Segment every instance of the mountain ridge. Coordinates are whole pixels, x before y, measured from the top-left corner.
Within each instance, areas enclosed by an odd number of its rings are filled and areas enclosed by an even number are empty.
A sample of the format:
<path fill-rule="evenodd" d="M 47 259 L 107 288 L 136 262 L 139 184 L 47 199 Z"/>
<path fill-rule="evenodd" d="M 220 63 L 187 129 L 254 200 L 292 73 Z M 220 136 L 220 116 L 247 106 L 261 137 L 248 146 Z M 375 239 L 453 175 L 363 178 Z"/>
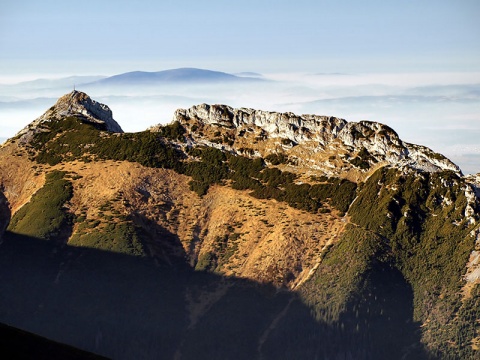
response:
<path fill-rule="evenodd" d="M 190 121 L 195 121 L 199 124 L 221 128 L 230 128 L 234 130 L 234 134 L 228 134 L 234 142 L 248 130 L 252 131 L 251 127 L 258 129 L 264 139 L 278 139 L 281 143 L 276 142 L 275 146 L 287 147 L 302 144 L 313 152 L 321 151 L 328 147 L 335 147 L 337 152 L 345 151 L 347 147 L 351 147 L 349 154 L 359 152 L 361 148 L 366 150 L 371 161 L 387 163 L 396 166 L 407 166 L 430 172 L 449 170 L 461 174 L 460 168 L 441 154 L 436 153 L 427 147 L 407 143 L 401 140 L 393 129 L 380 123 L 368 121 L 352 122 L 329 116 L 307 115 L 298 115 L 291 113 L 281 113 L 243 108 L 235 109 L 226 105 L 212 105 L 202 104 L 186 109 L 179 109 L 175 113 L 172 121 L 178 121 L 185 126 Z M 342 144 L 335 144 L 336 139 Z M 231 150 L 227 144 L 222 145 Z"/>
<path fill-rule="evenodd" d="M 147 358 L 158 358 L 158 341 L 169 344 L 168 357 L 197 358 L 199 345 L 206 357 L 290 358 L 352 356 L 360 359 L 409 358 L 476 358 L 480 341 L 479 315 L 480 274 L 480 204 L 476 192 L 477 177 L 464 177 L 450 162 L 419 145 L 405 144 L 388 126 L 371 122 L 349 123 L 340 118 L 267 112 L 204 104 L 176 111 L 172 122 L 138 133 L 111 132 L 94 121 L 85 121 L 83 110 L 33 124 L 29 139 L 13 138 L 0 148 L 0 188 L 8 201 L 3 249 L 7 252 L 0 258 L 0 288 L 3 294 L 0 319 L 28 325 L 54 338 L 104 355 L 122 358 L 140 351 L 134 341 L 124 340 L 144 333 L 145 316 L 163 321 L 148 325 L 149 334 L 141 346 Z M 75 331 L 65 334 L 60 327 L 41 327 L 55 313 L 61 313 Z M 118 297 L 128 302 L 128 330 L 114 315 Z M 176 287 L 175 300 L 162 302 L 165 294 L 144 279 L 157 279 L 163 288 Z M 173 312 L 175 339 L 168 338 L 164 311 Z M 39 300 L 46 285 L 51 291 L 51 302 Z M 40 279 L 43 286 L 32 287 L 29 273 Z M 419 167 L 414 156 L 422 156 L 429 165 Z M 96 326 L 96 340 L 84 341 Z M 87 305 L 76 302 L 94 292 Z M 122 353 L 107 340 L 122 344 Z M 135 292 L 123 288 L 125 278 Z M 133 301 L 137 291 L 145 301 Z M 242 325 L 242 332 L 234 334 L 237 323 Z M 234 323 L 224 322 L 225 316 L 235 318 Z M 104 280 L 95 291 L 96 278 Z M 105 312 L 111 303 L 115 308 Z"/>

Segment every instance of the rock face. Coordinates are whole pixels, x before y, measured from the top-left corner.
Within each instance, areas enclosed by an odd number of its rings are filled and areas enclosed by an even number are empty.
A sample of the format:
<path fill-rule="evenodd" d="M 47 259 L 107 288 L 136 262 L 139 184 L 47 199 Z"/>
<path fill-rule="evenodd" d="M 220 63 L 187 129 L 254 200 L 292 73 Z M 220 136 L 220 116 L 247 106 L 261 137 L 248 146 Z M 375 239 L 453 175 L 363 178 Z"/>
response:
<path fill-rule="evenodd" d="M 466 176 L 467 183 L 468 182 L 469 182 L 473 189 L 477 198 L 480 198 L 480 173 L 476 173 L 478 174 L 474 174 Z"/>
<path fill-rule="evenodd" d="M 267 132 L 269 137 L 274 138 L 286 138 L 298 143 L 310 140 L 318 141 L 322 144 L 326 144 L 336 138 L 341 129 L 345 127 L 347 121 L 343 119 L 333 117 L 312 115 L 305 115 L 299 116 L 292 113 L 281 113 L 243 108 L 236 109 L 225 105 L 214 105 L 202 104 L 186 109 L 178 109 L 174 115 L 174 121 L 186 122 L 190 119 L 196 119 L 207 125 L 217 126 L 241 130 L 253 126 L 261 128 Z"/>
<path fill-rule="evenodd" d="M 38 132 L 42 124 L 47 123 L 53 120 L 61 120 L 70 116 L 74 116 L 86 122 L 89 122 L 99 126 L 104 130 L 111 132 L 123 133 L 123 131 L 118 123 L 113 119 L 111 109 L 106 105 L 93 100 L 85 93 L 78 91 L 74 91 L 65 95 L 58 99 L 57 103 L 49 109 L 41 116 L 35 120 L 19 132 L 16 137 L 20 137 L 21 142 L 27 141 L 34 134 Z"/>
<path fill-rule="evenodd" d="M 280 139 L 284 145 L 303 145 L 308 147 L 314 152 L 332 146 L 338 149 L 345 149 L 350 153 L 357 153 L 363 149 L 367 150 L 369 155 L 377 162 L 383 161 L 398 166 L 406 166 L 428 172 L 434 172 L 442 170 L 450 170 L 460 174 L 459 167 L 443 156 L 426 147 L 407 143 L 401 140 L 395 131 L 383 124 L 367 121 L 351 122 L 335 117 L 312 115 L 296 115 L 290 112 L 282 113 L 257 110 L 245 108 L 234 108 L 224 105 L 214 105 L 202 104 L 186 109 L 180 109 L 175 112 L 173 121 L 178 121 L 185 125 L 192 121 L 211 127 L 233 131 L 236 137 L 246 132 L 260 128 L 262 140 L 271 139 Z M 312 148 L 312 142 L 316 143 Z M 236 150 L 234 145 L 232 150 Z"/>

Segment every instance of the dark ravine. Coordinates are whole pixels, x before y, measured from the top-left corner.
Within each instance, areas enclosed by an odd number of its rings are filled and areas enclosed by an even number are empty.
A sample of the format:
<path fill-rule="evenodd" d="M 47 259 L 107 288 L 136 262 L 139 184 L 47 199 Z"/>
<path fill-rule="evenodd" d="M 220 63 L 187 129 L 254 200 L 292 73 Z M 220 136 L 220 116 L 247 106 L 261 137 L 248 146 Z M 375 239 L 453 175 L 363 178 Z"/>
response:
<path fill-rule="evenodd" d="M 371 122 L 351 123 L 332 117 L 275 113 L 205 104 L 176 112 L 173 123 L 130 135 L 110 127 L 111 112 L 101 119 L 83 105 L 95 103 L 85 94 L 76 92 L 65 96 L 41 117 L 0 148 L 0 187 L 6 198 L 0 198 L 0 230 L 8 224 L 0 250 L 0 321 L 47 338 L 115 359 L 290 359 L 294 358 L 409 359 L 476 359 L 480 349 L 480 251 L 479 204 L 474 177 L 464 177 L 453 162 L 425 147 L 405 143 L 387 126 Z"/>
<path fill-rule="evenodd" d="M 9 223 L 11 215 L 10 210 L 8 206 L 8 201 L 3 193 L 0 190 L 0 240 L 1 242 L 4 233 Z"/>

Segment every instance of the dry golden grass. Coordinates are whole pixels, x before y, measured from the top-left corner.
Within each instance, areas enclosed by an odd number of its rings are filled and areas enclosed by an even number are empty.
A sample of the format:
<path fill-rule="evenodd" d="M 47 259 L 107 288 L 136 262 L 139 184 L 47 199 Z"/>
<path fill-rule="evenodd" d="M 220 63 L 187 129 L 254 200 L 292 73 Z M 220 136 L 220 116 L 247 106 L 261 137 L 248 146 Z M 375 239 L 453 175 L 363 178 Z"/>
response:
<path fill-rule="evenodd" d="M 15 143 L 8 142 L 0 148 L 0 183 L 3 187 L 3 191 L 9 202 L 12 213 L 14 213 L 22 206 L 29 201 L 32 195 L 43 186 L 45 179 L 44 166 L 34 163 L 29 160 L 25 149 L 19 146 Z"/>
<path fill-rule="evenodd" d="M 14 144 L 1 148 L 0 165 L 2 169 L 0 176 L 5 188 L 5 192 L 14 213 L 44 184 L 44 173 L 55 169 L 69 172 L 75 194 L 67 206 L 75 216 L 99 221 L 98 229 L 106 224 L 105 217 L 114 213 L 123 215 L 138 214 L 149 221 L 142 224 L 148 230 L 149 225 L 159 227 L 178 237 L 188 262 L 194 266 L 200 256 L 213 249 L 218 238 L 235 233 L 235 250 L 215 270 L 225 275 L 242 277 L 293 288 L 303 281 L 319 263 L 324 247 L 339 238 L 346 224 L 346 219 L 336 217 L 334 212 L 325 214 L 313 214 L 291 208 L 274 200 L 261 200 L 249 196 L 247 191 L 237 191 L 225 186 L 213 186 L 207 195 L 201 198 L 189 190 L 189 178 L 169 170 L 147 168 L 135 163 L 108 161 L 62 163 L 52 167 L 31 162 L 23 149 Z M 155 243 L 149 245 L 151 251 L 155 252 Z M 77 223 L 74 228 L 74 233 L 80 228 Z"/>

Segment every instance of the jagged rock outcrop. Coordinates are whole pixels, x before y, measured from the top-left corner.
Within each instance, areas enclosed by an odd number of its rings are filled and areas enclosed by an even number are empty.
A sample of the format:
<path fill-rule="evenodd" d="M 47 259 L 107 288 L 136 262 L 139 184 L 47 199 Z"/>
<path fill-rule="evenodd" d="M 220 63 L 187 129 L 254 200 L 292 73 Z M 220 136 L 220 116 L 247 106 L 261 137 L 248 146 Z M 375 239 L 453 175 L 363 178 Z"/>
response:
<path fill-rule="evenodd" d="M 276 138 L 286 138 L 297 143 L 309 140 L 313 140 L 325 144 L 333 140 L 347 123 L 346 120 L 334 117 L 313 115 L 305 115 L 299 116 L 289 112 L 282 113 L 243 108 L 236 109 L 226 105 L 214 105 L 202 104 L 186 109 L 179 109 L 175 112 L 173 120 L 183 122 L 189 119 L 197 119 L 208 125 L 217 126 L 240 130 L 253 126 L 259 127 L 266 131 L 269 137 Z"/>
<path fill-rule="evenodd" d="M 467 175 L 466 178 L 467 182 L 471 185 L 474 191 L 477 198 L 480 198 L 480 173 L 475 174 Z"/>
<path fill-rule="evenodd" d="M 407 143 L 401 140 L 396 132 L 386 125 L 370 121 L 348 122 L 346 120 L 334 117 L 314 115 L 296 115 L 290 112 L 284 113 L 257 110 L 245 108 L 234 108 L 224 105 L 214 105 L 202 104 L 186 109 L 179 109 L 174 113 L 173 121 L 178 121 L 185 125 L 193 120 L 207 126 L 222 128 L 235 131 L 235 138 L 255 128 L 262 130 L 261 139 L 282 139 L 284 145 L 294 145 L 301 144 L 308 147 L 313 151 L 330 146 L 345 149 L 351 154 L 355 154 L 365 148 L 376 162 L 384 161 L 393 165 L 411 167 L 422 171 L 433 172 L 441 170 L 450 170 L 461 174 L 459 167 L 443 156 L 426 147 Z M 313 149 L 312 142 L 316 143 Z M 232 150 L 237 150 L 234 145 Z M 153 132 L 157 128 L 152 128 Z"/>
<path fill-rule="evenodd" d="M 361 121 L 357 123 L 353 122 L 347 124 L 340 132 L 338 137 L 346 145 L 351 146 L 357 149 L 365 148 L 370 154 L 380 161 L 384 160 L 393 165 L 402 166 L 408 166 L 412 168 L 428 172 L 434 172 L 444 170 L 450 170 L 461 174 L 460 168 L 441 154 L 436 153 L 427 147 L 408 143 L 401 140 L 396 132 L 388 126 L 380 123 L 368 121 Z"/>
<path fill-rule="evenodd" d="M 32 135 L 41 131 L 42 125 L 54 120 L 61 120 L 71 116 L 74 116 L 82 120 L 99 126 L 105 131 L 123 133 L 122 128 L 113 118 L 111 109 L 106 105 L 98 102 L 92 99 L 85 93 L 75 90 L 59 98 L 55 105 L 50 108 L 41 116 L 35 120 L 19 132 L 15 137 L 20 139 L 20 143 L 28 142 Z"/>

